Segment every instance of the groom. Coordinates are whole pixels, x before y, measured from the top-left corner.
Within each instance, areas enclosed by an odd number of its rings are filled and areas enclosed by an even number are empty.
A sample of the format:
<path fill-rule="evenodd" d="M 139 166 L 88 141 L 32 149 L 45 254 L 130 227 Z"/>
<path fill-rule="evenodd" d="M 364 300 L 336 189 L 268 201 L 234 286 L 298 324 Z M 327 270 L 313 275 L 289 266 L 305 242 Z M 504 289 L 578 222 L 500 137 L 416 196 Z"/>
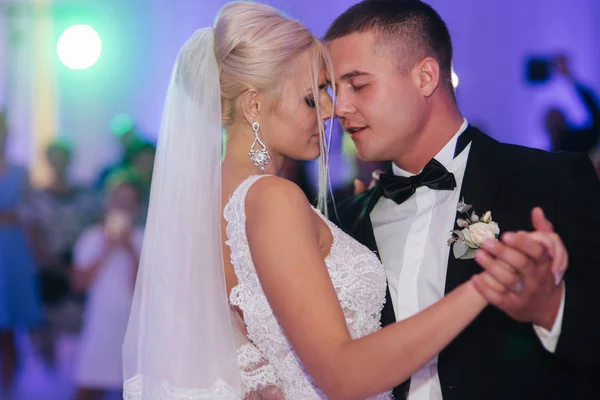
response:
<path fill-rule="evenodd" d="M 338 206 L 339 224 L 382 258 L 388 280 L 388 296 L 382 315 L 383 326 L 406 318 L 426 308 L 485 267 L 512 290 L 500 295 L 482 282 L 477 288 L 497 307 L 489 307 L 439 355 L 394 391 L 396 399 L 424 400 L 593 399 L 594 382 L 589 370 L 600 363 L 600 286 L 600 185 L 589 160 L 581 154 L 556 154 L 499 143 L 471 125 L 460 114 L 451 82 L 452 43 L 445 23 L 432 8 L 419 0 L 364 0 L 334 20 L 325 37 L 333 59 L 337 89 L 336 113 L 355 143 L 360 158 L 367 161 L 393 161 L 374 188 Z M 479 251 L 474 260 L 466 258 L 459 242 L 449 246 L 450 231 L 458 229 L 457 203 L 464 199 L 479 216 L 488 211 L 502 232 L 538 229 L 544 219 L 535 214 L 532 227 L 531 209 L 540 205 L 569 250 L 570 266 L 563 279 L 552 277 L 548 263 L 526 255 L 528 246 L 519 235 L 508 235 Z"/>

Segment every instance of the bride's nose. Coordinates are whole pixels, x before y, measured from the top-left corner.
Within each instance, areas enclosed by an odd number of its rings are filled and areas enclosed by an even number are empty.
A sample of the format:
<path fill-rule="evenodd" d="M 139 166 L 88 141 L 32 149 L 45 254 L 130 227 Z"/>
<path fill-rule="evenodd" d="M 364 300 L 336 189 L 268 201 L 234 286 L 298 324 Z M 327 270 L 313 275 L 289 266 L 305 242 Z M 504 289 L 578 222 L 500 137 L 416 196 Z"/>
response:
<path fill-rule="evenodd" d="M 329 119 L 332 118 L 333 107 L 333 103 L 332 99 L 328 93 L 327 93 L 323 95 L 320 106 L 321 106 L 321 117 L 324 121 Z"/>

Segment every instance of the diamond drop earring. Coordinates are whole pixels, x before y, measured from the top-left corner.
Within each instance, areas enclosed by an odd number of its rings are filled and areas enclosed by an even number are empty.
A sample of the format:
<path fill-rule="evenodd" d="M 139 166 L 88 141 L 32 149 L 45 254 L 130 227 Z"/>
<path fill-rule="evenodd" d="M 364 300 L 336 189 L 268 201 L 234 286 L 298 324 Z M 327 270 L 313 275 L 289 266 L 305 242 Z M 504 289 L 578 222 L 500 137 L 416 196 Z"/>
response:
<path fill-rule="evenodd" d="M 267 148 L 258 136 L 258 134 L 261 125 L 257 122 L 252 123 L 252 128 L 255 135 L 255 139 L 253 143 L 249 152 L 249 156 L 254 165 L 264 172 L 264 170 L 271 160 L 271 158 Z M 261 147 L 255 150 L 257 143 Z"/>

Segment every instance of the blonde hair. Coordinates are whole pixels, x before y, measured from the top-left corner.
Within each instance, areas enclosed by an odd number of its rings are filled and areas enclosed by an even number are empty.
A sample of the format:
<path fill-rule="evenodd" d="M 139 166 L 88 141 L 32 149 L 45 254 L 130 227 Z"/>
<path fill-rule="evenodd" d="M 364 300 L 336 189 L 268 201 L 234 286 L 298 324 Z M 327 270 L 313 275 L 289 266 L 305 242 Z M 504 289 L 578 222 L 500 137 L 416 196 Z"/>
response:
<path fill-rule="evenodd" d="M 327 213 L 327 194 L 329 185 L 328 170 L 328 151 L 331 134 L 326 137 L 320 111 L 318 81 L 319 74 L 324 66 L 333 77 L 332 63 L 324 43 L 310 33 L 308 29 L 298 22 L 285 16 L 278 10 L 269 6 L 249 1 L 231 2 L 222 7 L 216 20 L 214 30 L 216 59 L 221 71 L 220 80 L 223 126 L 227 127 L 234 122 L 239 112 L 239 96 L 252 87 L 261 92 L 276 105 L 276 99 L 280 93 L 283 85 L 299 56 L 308 50 L 311 57 L 310 69 L 313 95 L 315 101 L 320 133 L 319 186 L 318 208 Z"/>

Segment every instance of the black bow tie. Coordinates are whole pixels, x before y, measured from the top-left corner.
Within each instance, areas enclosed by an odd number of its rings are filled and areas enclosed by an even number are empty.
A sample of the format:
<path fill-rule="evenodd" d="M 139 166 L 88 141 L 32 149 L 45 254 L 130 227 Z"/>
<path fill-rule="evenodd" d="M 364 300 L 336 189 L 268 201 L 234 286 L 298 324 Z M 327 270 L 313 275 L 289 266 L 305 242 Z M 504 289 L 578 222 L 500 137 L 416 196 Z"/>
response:
<path fill-rule="evenodd" d="M 425 167 L 422 172 L 417 175 L 409 177 L 396 176 L 392 172 L 388 172 L 381 174 L 379 179 L 383 191 L 383 195 L 399 204 L 401 204 L 412 196 L 416 191 L 418 187 L 425 186 L 435 190 L 453 190 L 456 186 L 456 182 L 453 174 L 448 171 L 441 163 L 433 158 Z"/>

